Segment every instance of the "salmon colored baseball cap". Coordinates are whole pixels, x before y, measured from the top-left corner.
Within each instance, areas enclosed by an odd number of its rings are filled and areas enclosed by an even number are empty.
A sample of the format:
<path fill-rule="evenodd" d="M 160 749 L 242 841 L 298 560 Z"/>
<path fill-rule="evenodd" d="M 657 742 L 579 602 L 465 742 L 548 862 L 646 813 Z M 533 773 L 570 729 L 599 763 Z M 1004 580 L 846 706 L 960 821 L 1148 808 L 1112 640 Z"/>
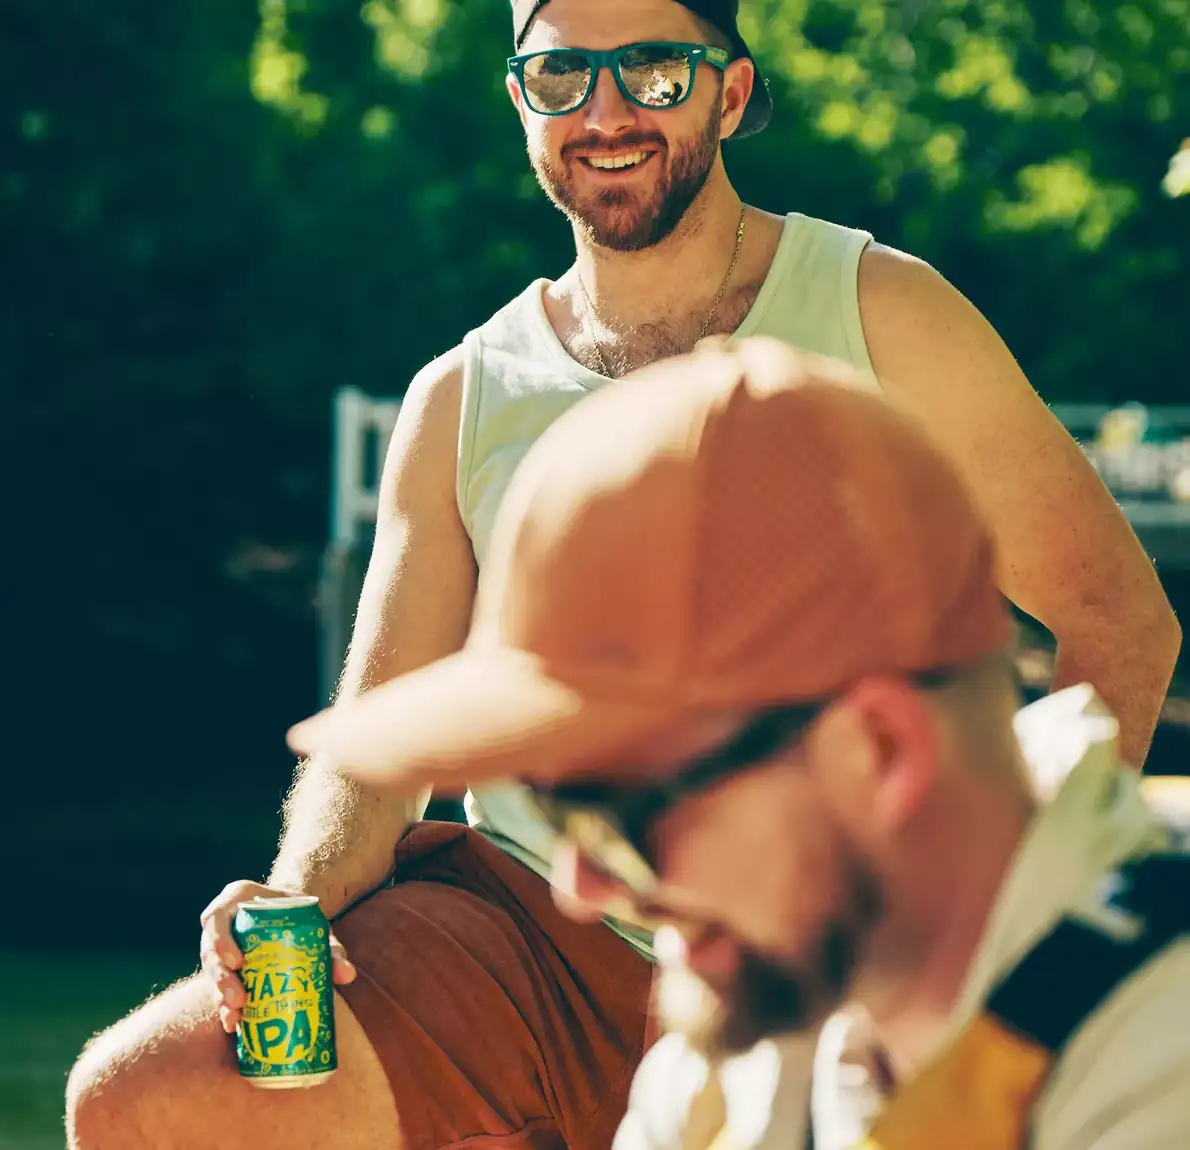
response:
<path fill-rule="evenodd" d="M 992 542 L 962 482 L 913 422 L 842 364 L 796 353 L 777 341 L 758 339 L 712 346 L 653 366 L 584 399 L 543 434 L 516 472 L 496 521 L 481 577 L 471 633 L 462 651 L 325 711 L 290 731 L 290 746 L 302 753 L 322 753 L 360 781 L 408 792 L 432 784 L 450 791 L 497 778 L 543 783 L 616 771 L 620 751 L 702 709 L 752 709 L 828 698 L 872 673 L 913 674 L 957 668 L 1009 645 L 1013 624 L 997 584 Z"/>

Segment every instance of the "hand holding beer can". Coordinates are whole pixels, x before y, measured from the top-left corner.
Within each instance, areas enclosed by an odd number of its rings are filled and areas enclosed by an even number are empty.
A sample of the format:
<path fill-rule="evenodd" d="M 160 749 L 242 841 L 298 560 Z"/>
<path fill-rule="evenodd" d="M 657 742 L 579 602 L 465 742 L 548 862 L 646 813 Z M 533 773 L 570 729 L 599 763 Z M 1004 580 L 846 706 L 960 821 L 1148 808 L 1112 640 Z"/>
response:
<path fill-rule="evenodd" d="M 239 1074 L 260 1088 L 302 1088 L 326 1081 L 337 1068 L 331 971 L 330 928 L 315 896 L 298 896 L 272 899 L 253 899 L 238 906 L 231 932 L 244 957 L 240 972 L 247 998 L 235 1033 Z"/>

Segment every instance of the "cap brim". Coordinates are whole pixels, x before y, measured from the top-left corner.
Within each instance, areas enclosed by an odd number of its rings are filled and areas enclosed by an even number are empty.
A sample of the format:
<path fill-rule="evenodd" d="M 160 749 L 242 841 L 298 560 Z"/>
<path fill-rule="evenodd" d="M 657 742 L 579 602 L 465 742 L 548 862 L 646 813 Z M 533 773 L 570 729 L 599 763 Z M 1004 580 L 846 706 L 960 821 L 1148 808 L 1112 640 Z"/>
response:
<path fill-rule="evenodd" d="M 288 743 L 299 754 L 324 756 L 346 774 L 372 787 L 412 794 L 429 785 L 453 794 L 481 782 L 500 780 L 549 782 L 606 766 L 609 755 L 670 722 L 678 709 L 664 705 L 592 699 L 546 676 L 535 660 L 515 650 L 466 650 L 329 708 L 290 729 Z"/>

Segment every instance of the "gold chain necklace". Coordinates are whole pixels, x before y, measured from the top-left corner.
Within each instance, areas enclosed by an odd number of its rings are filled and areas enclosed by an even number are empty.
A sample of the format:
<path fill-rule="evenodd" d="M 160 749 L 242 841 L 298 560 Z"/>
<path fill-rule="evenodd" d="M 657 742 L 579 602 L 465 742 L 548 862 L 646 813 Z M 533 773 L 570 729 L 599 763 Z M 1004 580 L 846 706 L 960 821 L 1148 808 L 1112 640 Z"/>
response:
<path fill-rule="evenodd" d="M 705 320 L 695 340 L 696 346 L 706 336 L 713 322 L 736 267 L 742 249 L 746 224 L 746 206 L 741 212 L 737 230 L 735 247 L 729 266 Z M 595 310 L 581 275 L 576 272 L 584 303 L 587 322 L 591 332 L 593 344 L 602 374 L 609 379 L 613 377 L 608 365 L 596 334 L 594 320 Z"/>

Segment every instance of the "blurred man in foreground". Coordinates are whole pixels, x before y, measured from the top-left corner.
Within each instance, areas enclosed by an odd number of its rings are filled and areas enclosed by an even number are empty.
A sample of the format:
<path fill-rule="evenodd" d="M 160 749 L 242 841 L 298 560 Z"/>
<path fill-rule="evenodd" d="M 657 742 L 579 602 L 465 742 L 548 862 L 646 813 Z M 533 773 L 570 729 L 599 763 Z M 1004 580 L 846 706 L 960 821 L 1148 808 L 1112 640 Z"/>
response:
<path fill-rule="evenodd" d="M 339 695 L 343 700 L 457 650 L 464 640 L 496 510 L 524 453 L 558 415 L 613 378 L 717 334 L 766 335 L 847 361 L 908 406 L 968 478 L 998 540 L 1002 591 L 1057 636 L 1056 685 L 1092 681 L 1120 717 L 1126 758 L 1142 764 L 1176 658 L 1180 634 L 1153 567 L 1103 484 L 980 313 L 934 270 L 861 232 L 794 212 L 777 216 L 742 204 L 725 171 L 720 143 L 761 130 L 772 106 L 736 24 L 735 0 L 513 0 L 514 49 L 506 81 L 540 184 L 573 226 L 576 264 L 555 282 L 539 279 L 411 382 L 385 463 L 373 549 Z M 425 798 L 389 800 L 350 784 L 326 760 L 304 763 L 286 804 L 284 833 L 267 883 L 230 882 L 203 913 L 202 978 L 176 985 L 92 1042 L 68 1082 L 68 1137 L 77 1148 L 207 1145 L 216 1119 L 225 1150 L 267 1150 L 292 1127 L 346 1150 L 403 1144 L 425 1150 L 472 1138 L 524 1138 L 528 1130 L 597 1143 L 614 1123 L 642 1043 L 652 937 L 621 921 L 577 927 L 559 918 L 545 887 L 555 836 L 517 785 L 480 785 L 468 801 L 471 832 L 419 821 Z M 245 999 L 228 924 L 245 898 L 299 892 L 317 895 L 335 923 L 342 1069 L 316 1096 L 265 1098 L 235 1078 L 228 1041 Z M 482 1036 L 499 1035 L 500 1057 Z"/>
<path fill-rule="evenodd" d="M 681 1089 L 723 1057 L 727 1126 L 718 1145 L 798 1146 L 785 1092 L 803 1087 L 762 1039 L 815 1031 L 846 1001 L 823 1037 L 814 1087 L 814 1146 L 842 1150 L 866 1135 L 886 1150 L 984 1146 L 1014 1150 L 1175 1150 L 1190 1133 L 1190 857 L 1142 801 L 1139 779 L 1115 756 L 1116 724 L 1088 687 L 1074 687 L 1018 712 L 1010 618 L 997 588 L 993 543 L 963 484 L 911 421 L 829 364 L 805 360 L 771 341 L 751 341 L 665 364 L 604 392 L 556 423 L 528 456 L 498 517 L 465 649 L 298 727 L 290 737 L 299 752 L 328 754 L 367 784 L 404 790 L 510 777 L 533 783 L 540 810 L 566 838 L 559 877 L 571 896 L 665 925 L 675 979 L 661 994 L 671 1024 L 686 1032 L 646 1055 L 620 1145 L 689 1146 Z M 870 1072 L 862 1083 L 840 1065 L 854 1048 L 866 1048 Z M 691 982 L 702 989 L 692 1012 L 682 990 Z"/>

